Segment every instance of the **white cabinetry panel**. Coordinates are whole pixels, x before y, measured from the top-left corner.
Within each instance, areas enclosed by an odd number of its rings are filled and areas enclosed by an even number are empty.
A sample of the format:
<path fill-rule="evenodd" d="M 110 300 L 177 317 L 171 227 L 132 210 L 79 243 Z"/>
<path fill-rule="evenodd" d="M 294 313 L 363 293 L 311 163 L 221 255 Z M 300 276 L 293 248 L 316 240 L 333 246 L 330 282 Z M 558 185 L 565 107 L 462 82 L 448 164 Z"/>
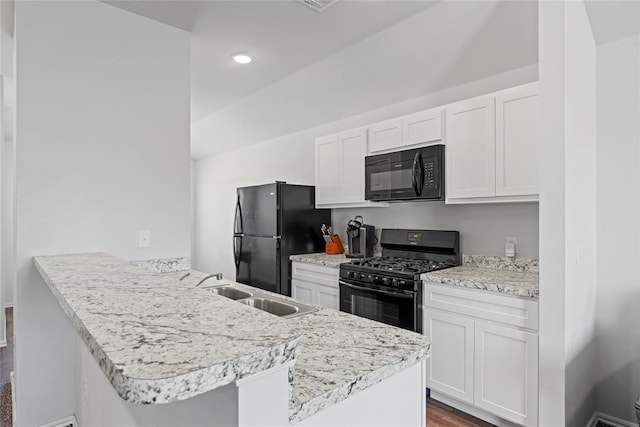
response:
<path fill-rule="evenodd" d="M 372 125 L 368 128 L 369 144 L 369 153 L 372 154 L 396 148 L 402 145 L 402 137 L 401 120 L 391 120 Z"/>
<path fill-rule="evenodd" d="M 538 397 L 538 302 L 530 299 L 510 297 L 484 292 L 432 284 L 425 284 L 424 303 L 425 334 L 432 340 L 432 355 L 428 362 L 426 385 L 434 391 L 451 397 L 453 402 L 459 401 L 461 405 L 469 404 L 482 413 L 491 414 L 505 420 L 523 425 L 537 425 Z"/>
<path fill-rule="evenodd" d="M 359 207 L 385 207 L 389 205 L 384 202 L 374 202 L 365 200 L 365 179 L 364 164 L 367 151 L 367 131 L 363 128 L 348 131 L 316 139 L 315 150 L 316 170 L 315 174 L 316 198 L 316 206 L 320 208 Z"/>
<path fill-rule="evenodd" d="M 337 201 L 339 197 L 340 185 L 340 163 L 340 142 L 338 136 L 337 135 L 317 139 L 315 152 L 316 156 L 316 204 L 320 205 L 333 203 Z"/>
<path fill-rule="evenodd" d="M 376 154 L 395 151 L 428 145 L 442 139 L 442 109 L 431 109 L 400 117 L 395 119 L 373 124 L 368 127 L 368 154 Z"/>
<path fill-rule="evenodd" d="M 365 187 L 365 182 L 364 159 L 366 155 L 366 131 L 363 129 L 340 134 L 340 158 L 341 164 L 340 201 L 347 203 L 355 203 L 364 201 Z"/>
<path fill-rule="evenodd" d="M 428 360 L 427 386 L 467 402 L 473 403 L 473 372 L 474 350 L 474 321 L 470 319 L 437 311 L 429 310 L 425 316 L 427 334 L 433 343 L 431 356 Z"/>
<path fill-rule="evenodd" d="M 540 102 L 538 92 L 538 84 L 534 83 L 509 90 L 501 92 L 496 96 L 496 195 L 501 196 L 528 195 L 534 195 L 539 193 L 539 159 L 540 117 Z"/>
<path fill-rule="evenodd" d="M 442 111 L 438 109 L 424 111 L 407 116 L 402 118 L 402 138 L 403 146 L 413 145 L 441 140 L 442 138 Z"/>
<path fill-rule="evenodd" d="M 485 197 L 495 196 L 495 113 L 493 96 L 485 96 L 464 101 L 448 106 L 446 112 L 446 188 L 448 198 Z"/>
<path fill-rule="evenodd" d="M 475 326 L 475 405 L 510 421 L 525 425 L 537 425 L 537 405 L 538 335 L 531 333 L 478 321 Z"/>
<path fill-rule="evenodd" d="M 318 265 L 300 262 L 292 262 L 292 296 L 301 302 L 339 310 L 339 286 L 338 282 L 339 272 L 338 268 Z"/>

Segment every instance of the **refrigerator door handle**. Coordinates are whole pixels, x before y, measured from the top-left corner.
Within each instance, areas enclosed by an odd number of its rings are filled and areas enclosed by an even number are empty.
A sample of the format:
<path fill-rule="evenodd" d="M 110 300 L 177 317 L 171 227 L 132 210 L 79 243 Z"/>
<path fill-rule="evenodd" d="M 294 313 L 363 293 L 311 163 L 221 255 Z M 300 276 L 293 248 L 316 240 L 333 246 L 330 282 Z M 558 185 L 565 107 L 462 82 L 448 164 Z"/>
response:
<path fill-rule="evenodd" d="M 242 236 L 234 235 L 233 240 L 233 245 L 234 261 L 236 269 L 236 274 L 238 274 L 239 267 L 240 261 L 240 254 L 242 246 Z M 236 244 L 236 239 L 240 239 L 240 243 L 239 248 Z"/>
<path fill-rule="evenodd" d="M 243 229 L 242 212 L 240 202 L 240 195 L 238 195 L 237 199 L 235 216 L 234 219 L 234 233 L 237 234 L 241 234 L 243 233 Z M 238 229 L 238 222 L 240 227 Z"/>

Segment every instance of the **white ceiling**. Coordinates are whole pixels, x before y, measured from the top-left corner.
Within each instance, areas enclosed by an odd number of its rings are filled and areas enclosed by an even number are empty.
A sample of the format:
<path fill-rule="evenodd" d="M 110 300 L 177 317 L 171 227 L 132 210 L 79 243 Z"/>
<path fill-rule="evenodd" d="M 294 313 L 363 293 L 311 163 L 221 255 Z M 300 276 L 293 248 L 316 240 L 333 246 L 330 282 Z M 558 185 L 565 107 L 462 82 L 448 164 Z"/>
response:
<path fill-rule="evenodd" d="M 323 12 L 313 11 L 296 0 L 218 1 L 108 0 L 111 4 L 191 32 L 192 140 L 192 157 L 200 158 L 289 134 L 461 84 L 537 63 L 537 1 L 457 0 L 434 1 L 424 0 L 340 0 Z M 231 62 L 230 54 L 237 51 L 251 52 L 255 59 L 249 66 L 242 66 Z"/>
<path fill-rule="evenodd" d="M 191 108 L 192 121 L 196 121 L 292 74 L 298 70 L 327 57 L 432 5 L 438 1 L 404 1 L 400 0 L 386 1 L 339 0 L 332 6 L 320 13 L 295 0 L 174 1 L 152 0 L 105 0 L 110 4 L 191 32 L 191 83 L 192 87 Z M 238 51 L 250 52 L 254 57 L 254 62 L 248 66 L 241 66 L 231 61 L 230 54 Z"/>
<path fill-rule="evenodd" d="M 640 1 L 636 0 L 586 0 L 585 3 L 594 36 L 597 44 L 604 44 L 619 40 L 628 37 L 636 35 L 640 33 Z"/>

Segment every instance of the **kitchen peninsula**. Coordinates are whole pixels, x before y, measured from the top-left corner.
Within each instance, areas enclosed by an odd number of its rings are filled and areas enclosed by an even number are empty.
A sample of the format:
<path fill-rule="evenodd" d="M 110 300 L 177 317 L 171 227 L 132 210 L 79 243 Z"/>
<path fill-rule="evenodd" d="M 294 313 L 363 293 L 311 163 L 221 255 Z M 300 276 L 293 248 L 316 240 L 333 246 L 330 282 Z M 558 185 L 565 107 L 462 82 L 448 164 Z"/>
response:
<path fill-rule="evenodd" d="M 314 312 L 290 318 L 282 318 L 213 293 L 206 285 L 232 285 L 238 289 L 251 292 L 254 288 L 225 280 L 209 280 L 199 288 L 195 287 L 206 275 L 199 272 L 156 273 L 105 254 L 96 254 L 36 257 L 33 261 L 77 333 L 76 414 L 81 425 L 366 425 L 422 425 L 424 421 L 424 361 L 430 350 L 429 340 L 424 336 L 332 310 L 319 308 Z"/>

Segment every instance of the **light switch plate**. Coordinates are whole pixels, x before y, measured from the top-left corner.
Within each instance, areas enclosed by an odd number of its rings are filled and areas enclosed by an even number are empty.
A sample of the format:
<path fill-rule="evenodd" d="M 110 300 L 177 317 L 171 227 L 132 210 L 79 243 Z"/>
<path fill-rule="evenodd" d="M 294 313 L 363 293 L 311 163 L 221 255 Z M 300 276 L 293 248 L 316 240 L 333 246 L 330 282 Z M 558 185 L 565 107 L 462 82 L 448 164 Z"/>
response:
<path fill-rule="evenodd" d="M 148 230 L 141 230 L 140 232 L 139 230 L 138 241 L 138 247 L 142 248 L 146 247 L 150 247 L 150 231 Z"/>

